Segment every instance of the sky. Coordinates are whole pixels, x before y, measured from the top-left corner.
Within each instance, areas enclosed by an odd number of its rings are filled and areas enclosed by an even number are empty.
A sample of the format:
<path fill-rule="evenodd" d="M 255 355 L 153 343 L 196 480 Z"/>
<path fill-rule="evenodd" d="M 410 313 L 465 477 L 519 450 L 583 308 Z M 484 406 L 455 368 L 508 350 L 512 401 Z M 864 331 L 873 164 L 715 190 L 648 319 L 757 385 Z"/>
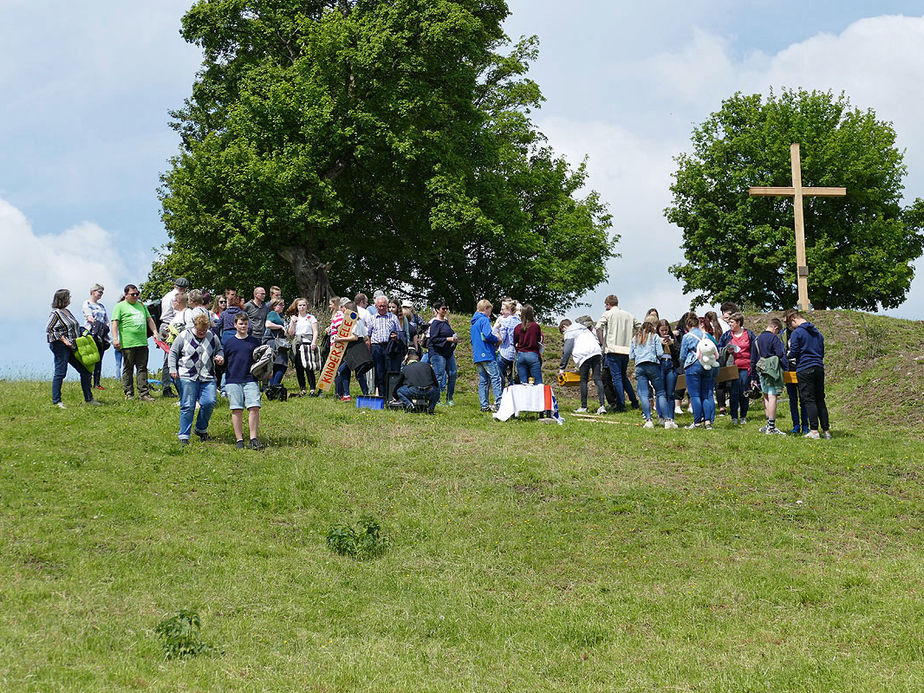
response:
<path fill-rule="evenodd" d="M 554 149 L 576 165 L 587 156 L 591 186 L 610 207 L 621 256 L 608 264 L 609 279 L 583 297 L 589 308 L 573 308 L 569 313 L 601 312 L 603 297 L 615 292 L 624 308 L 641 315 L 652 305 L 671 318 L 686 310 L 690 301 L 666 268 L 682 260 L 680 231 L 664 220 L 674 156 L 688 150 L 691 131 L 734 92 L 763 93 L 784 87 L 844 91 L 857 108 L 869 108 L 894 125 L 907 167 L 906 203 L 924 194 L 924 20 L 919 3 L 881 0 L 875 3 L 846 0 L 787 1 L 673 0 L 578 0 L 567 5 L 549 0 L 507 0 L 512 13 L 504 28 L 511 37 L 538 35 L 541 53 L 530 71 L 547 100 L 533 118 Z M 168 239 L 159 218 L 158 181 L 179 145 L 167 115 L 189 95 L 201 54 L 178 35 L 180 19 L 192 0 L 64 2 L 60 0 L 0 0 L 0 265 L 0 325 L 0 377 L 50 377 L 51 361 L 43 332 L 53 291 L 68 286 L 77 309 L 95 281 L 107 286 L 103 302 L 111 309 L 122 285 L 144 281 L 157 248 Z M 887 314 L 924 320 L 924 276 L 918 276 L 905 303 Z M 115 372 L 111 356 L 105 357 L 107 372 Z"/>

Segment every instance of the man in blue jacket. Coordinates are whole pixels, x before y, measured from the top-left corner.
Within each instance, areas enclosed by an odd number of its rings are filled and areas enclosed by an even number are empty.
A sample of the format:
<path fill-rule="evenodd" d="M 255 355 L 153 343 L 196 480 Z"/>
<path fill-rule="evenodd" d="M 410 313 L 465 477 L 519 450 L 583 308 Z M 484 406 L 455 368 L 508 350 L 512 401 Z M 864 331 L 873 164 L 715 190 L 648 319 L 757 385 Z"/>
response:
<path fill-rule="evenodd" d="M 502 396 L 502 387 L 495 352 L 498 341 L 497 337 L 493 334 L 490 316 L 493 306 L 488 300 L 482 298 L 477 305 L 477 310 L 471 318 L 471 336 L 473 360 L 479 375 L 479 398 L 482 412 L 492 412 L 496 410 Z M 494 396 L 494 405 L 490 406 L 488 388 L 490 383 Z"/>
<path fill-rule="evenodd" d="M 786 326 L 791 332 L 788 359 L 795 364 L 800 395 L 808 415 L 810 430 L 804 437 L 812 439 L 824 438 L 830 440 L 829 421 L 824 392 L 824 337 L 813 324 L 809 322 L 797 311 L 786 311 L 785 318 Z M 822 429 L 819 435 L 819 423 Z"/>

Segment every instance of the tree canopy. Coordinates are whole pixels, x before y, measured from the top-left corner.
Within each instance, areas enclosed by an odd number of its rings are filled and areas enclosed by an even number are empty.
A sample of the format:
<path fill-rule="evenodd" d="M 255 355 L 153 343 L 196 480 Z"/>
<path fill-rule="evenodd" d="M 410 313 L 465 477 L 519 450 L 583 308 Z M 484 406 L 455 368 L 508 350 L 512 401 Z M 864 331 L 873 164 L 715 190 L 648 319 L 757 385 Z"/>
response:
<path fill-rule="evenodd" d="M 827 92 L 788 90 L 768 96 L 735 94 L 692 133 L 692 152 L 676 157 L 672 204 L 664 211 L 667 219 L 682 228 L 685 262 L 671 267 L 671 272 L 684 282 L 685 292 L 698 292 L 695 303 L 732 300 L 765 309 L 794 306 L 797 296 L 792 197 L 748 197 L 749 186 L 791 186 L 790 143 L 801 143 L 803 186 L 847 187 L 846 198 L 804 198 L 809 295 L 815 308 L 869 309 L 898 306 L 905 298 L 915 273 L 912 264 L 924 249 L 924 202 L 918 199 L 904 210 L 901 203 L 906 168 L 891 124 L 878 121 L 873 111 L 852 108 L 847 98 Z"/>
<path fill-rule="evenodd" d="M 605 263 L 615 252 L 609 216 L 595 191 L 578 197 L 587 179 L 584 163 L 574 168 L 550 149 L 529 118 L 542 99 L 538 85 L 524 76 L 537 51 L 535 38 L 511 44 L 500 25 L 509 12 L 503 0 L 199 0 L 183 18 L 182 37 L 202 47 L 205 60 L 184 107 L 170 115 L 183 144 L 161 181 L 162 216 L 170 238 L 148 281 L 152 293 L 181 272 L 215 287 L 273 282 L 319 303 L 334 286 L 342 295 L 379 286 L 419 300 L 444 296 L 457 309 L 472 309 L 479 298 L 509 293 L 544 310 L 562 307 L 605 279 Z"/>

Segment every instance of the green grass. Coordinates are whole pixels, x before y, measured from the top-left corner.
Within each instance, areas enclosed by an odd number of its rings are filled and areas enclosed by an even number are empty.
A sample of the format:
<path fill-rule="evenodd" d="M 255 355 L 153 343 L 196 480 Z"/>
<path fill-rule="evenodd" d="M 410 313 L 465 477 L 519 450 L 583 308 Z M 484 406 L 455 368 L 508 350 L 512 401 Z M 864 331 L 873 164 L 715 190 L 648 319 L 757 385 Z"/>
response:
<path fill-rule="evenodd" d="M 125 403 L 111 381 L 99 409 L 79 407 L 77 384 L 65 384 L 66 411 L 50 408 L 49 383 L 0 382 L 0 687 L 4 690 L 218 689 L 261 690 L 553 689 L 566 690 L 921 690 L 924 685 L 924 441 L 920 431 L 858 423 L 845 413 L 849 381 L 832 382 L 833 441 L 759 436 L 757 412 L 745 430 L 720 421 L 715 432 L 643 430 L 637 413 L 612 416 L 615 426 L 569 419 L 562 427 L 525 420 L 499 424 L 479 413 L 472 383 L 463 379 L 456 406 L 431 417 L 359 410 L 327 399 L 264 403 L 261 437 L 270 447 L 263 453 L 233 450 L 228 412 L 221 401 L 210 429 L 220 440 L 180 450 L 175 438 L 179 410 L 167 402 Z M 391 543 L 384 556 L 361 562 L 329 551 L 326 536 L 334 524 L 356 525 L 363 515 L 378 519 Z M 183 608 L 199 612 L 203 641 L 220 652 L 168 661 L 154 628 Z M 563 411 L 576 405 L 571 391 L 563 393 Z"/>

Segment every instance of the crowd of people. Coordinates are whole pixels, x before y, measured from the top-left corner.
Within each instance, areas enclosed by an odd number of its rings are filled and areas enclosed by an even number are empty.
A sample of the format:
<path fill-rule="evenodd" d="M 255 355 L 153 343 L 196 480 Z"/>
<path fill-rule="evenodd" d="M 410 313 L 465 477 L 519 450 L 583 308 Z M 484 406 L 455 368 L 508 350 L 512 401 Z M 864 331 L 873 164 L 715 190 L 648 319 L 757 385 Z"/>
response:
<path fill-rule="evenodd" d="M 304 297 L 285 303 L 279 287 L 256 287 L 246 303 L 231 287 L 215 297 L 180 276 L 160 302 L 145 306 L 137 286 L 129 283 L 109 316 L 102 300 L 105 288 L 96 283 L 82 306 L 82 321 L 69 310 L 71 292 L 64 288 L 55 293 L 46 333 L 54 359 L 52 404 L 63 409 L 62 384 L 69 364 L 79 373 L 85 403 L 98 406 L 92 388 L 102 389 L 101 358 L 90 371 L 75 352 L 78 336 L 91 335 L 101 354 L 113 347 L 125 399 L 153 400 L 149 383 L 150 337 L 164 350 L 160 376 L 161 396 L 180 399 L 179 441 L 186 446 L 193 435 L 206 442 L 210 419 L 220 396 L 227 398 L 237 448 L 263 449 L 258 436 L 262 396 L 286 398 L 283 378 L 293 365 L 300 396 L 318 396 L 321 385 L 316 377 L 335 344 L 342 358 L 332 383 L 338 401 L 351 401 L 350 384 L 354 377 L 364 397 L 374 393 L 396 407 L 431 412 L 441 403 L 452 408 L 458 371 L 455 353 L 461 339 L 449 322 L 449 305 L 435 300 L 429 320 L 420 317 L 411 301 L 390 300 L 382 290 L 374 293 L 371 306 L 366 295 L 330 299 L 324 328 Z M 783 320 L 769 319 L 759 335 L 748 329 L 736 304 L 723 303 L 721 321 L 716 312 L 686 313 L 673 325 L 652 308 L 641 321 L 619 307 L 616 295 L 609 295 L 599 320 L 586 316 L 558 323 L 564 341 L 558 371 L 562 376 L 573 359 L 580 381 L 580 406 L 574 413 L 585 415 L 591 379 L 598 399 L 597 415 L 640 408 L 646 428 L 678 429 L 675 416 L 684 413 L 683 402 L 686 396 L 694 421 L 685 428 L 711 430 L 718 415 L 729 415 L 732 424 L 746 425 L 751 398 L 763 398 L 766 417 L 763 434 L 783 434 L 776 421 L 777 401 L 787 389 L 794 433 L 810 438 L 831 438 L 824 393 L 824 337 L 799 311 L 787 311 Z M 481 412 L 495 412 L 508 384 L 543 384 L 544 339 L 533 306 L 503 297 L 497 316 L 490 300 L 479 300 L 469 330 Z M 637 393 L 628 374 L 630 360 L 634 364 Z M 245 442 L 243 412 L 247 409 L 249 443 Z"/>

